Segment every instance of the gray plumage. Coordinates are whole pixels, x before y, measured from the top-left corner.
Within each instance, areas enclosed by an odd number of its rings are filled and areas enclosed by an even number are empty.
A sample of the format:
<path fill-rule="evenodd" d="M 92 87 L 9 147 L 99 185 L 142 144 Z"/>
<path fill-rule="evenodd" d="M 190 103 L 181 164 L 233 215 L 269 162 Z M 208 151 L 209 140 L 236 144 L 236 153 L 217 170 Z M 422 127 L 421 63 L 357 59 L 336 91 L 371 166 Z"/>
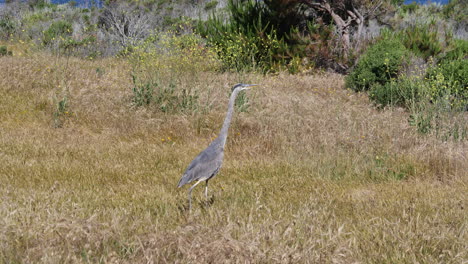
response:
<path fill-rule="evenodd" d="M 232 87 L 232 93 L 229 101 L 227 113 L 222 127 L 219 136 L 204 150 L 190 163 L 178 184 L 179 188 L 186 184 L 196 181 L 196 183 L 190 188 L 188 193 L 189 207 L 191 210 L 191 193 L 194 187 L 204 180 L 206 182 L 205 191 L 206 199 L 208 196 L 208 181 L 218 173 L 222 165 L 224 153 L 224 149 L 226 142 L 227 136 L 234 109 L 235 100 L 239 92 L 246 89 L 250 89 L 247 87 L 255 86 L 255 84 L 244 84 L 240 83 Z"/>

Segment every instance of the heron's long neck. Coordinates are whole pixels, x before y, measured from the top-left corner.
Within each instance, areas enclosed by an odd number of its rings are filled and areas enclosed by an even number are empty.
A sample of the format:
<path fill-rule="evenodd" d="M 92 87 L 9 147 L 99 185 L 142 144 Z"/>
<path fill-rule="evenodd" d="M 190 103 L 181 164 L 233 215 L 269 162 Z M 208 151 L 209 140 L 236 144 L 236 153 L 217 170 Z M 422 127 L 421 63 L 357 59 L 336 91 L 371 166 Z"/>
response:
<path fill-rule="evenodd" d="M 219 136 L 224 147 L 227 137 L 229 128 L 234 110 L 234 108 L 235 100 L 239 92 L 239 90 L 234 90 L 230 98 L 228 106 L 228 110 L 222 127 L 221 129 L 220 136 Z"/>

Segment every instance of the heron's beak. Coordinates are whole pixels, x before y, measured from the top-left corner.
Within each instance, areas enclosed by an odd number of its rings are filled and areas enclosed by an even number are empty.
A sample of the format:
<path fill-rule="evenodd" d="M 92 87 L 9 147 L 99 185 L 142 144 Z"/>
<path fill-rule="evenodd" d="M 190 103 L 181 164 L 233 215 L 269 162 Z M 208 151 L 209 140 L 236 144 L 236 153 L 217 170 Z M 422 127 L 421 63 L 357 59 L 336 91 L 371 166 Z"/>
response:
<path fill-rule="evenodd" d="M 258 84 L 245 84 L 244 88 L 245 87 L 249 87 L 258 86 Z"/>

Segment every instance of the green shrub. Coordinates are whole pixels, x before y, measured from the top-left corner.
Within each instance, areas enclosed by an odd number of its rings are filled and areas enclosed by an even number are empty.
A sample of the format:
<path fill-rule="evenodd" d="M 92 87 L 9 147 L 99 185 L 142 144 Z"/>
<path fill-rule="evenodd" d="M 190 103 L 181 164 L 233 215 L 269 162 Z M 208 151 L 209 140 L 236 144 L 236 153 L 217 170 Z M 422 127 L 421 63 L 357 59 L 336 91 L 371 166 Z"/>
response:
<path fill-rule="evenodd" d="M 214 0 L 213 1 L 207 2 L 205 5 L 204 9 L 207 11 L 213 9 L 218 5 L 218 1 Z"/>
<path fill-rule="evenodd" d="M 401 10 L 406 13 L 412 13 L 418 9 L 419 7 L 419 5 L 415 2 L 413 2 L 409 4 L 404 4 L 401 6 Z"/>
<path fill-rule="evenodd" d="M 31 13 L 31 14 L 26 16 L 22 21 L 23 25 L 23 27 L 32 27 L 42 22 L 46 22 L 50 20 L 51 20 L 52 14 L 52 13 L 43 12 L 37 11 L 38 12 Z"/>
<path fill-rule="evenodd" d="M 396 78 L 400 69 L 400 68 L 408 56 L 408 52 L 400 41 L 397 39 L 384 38 L 373 45 L 362 55 L 356 66 L 346 79 L 346 86 L 356 91 L 365 91 L 370 89 L 373 85 L 377 84 L 384 85 L 392 79 Z"/>
<path fill-rule="evenodd" d="M 42 41 L 44 45 L 48 45 L 52 43 L 57 39 L 61 37 L 71 36 L 71 35 L 73 31 L 71 23 L 61 20 L 60 21 L 56 21 L 52 23 L 46 31 L 44 31 Z"/>
<path fill-rule="evenodd" d="M 465 0 L 452 0 L 446 5 L 444 5 L 443 10 L 443 14 L 444 14 L 446 18 L 450 18 L 455 20 L 456 21 L 461 22 L 466 21 L 466 20 L 468 16 L 468 2 Z"/>
<path fill-rule="evenodd" d="M 137 83 L 137 79 L 135 75 L 132 75 L 132 78 L 134 86 L 132 89 L 133 95 L 132 99 L 132 103 L 136 106 L 144 106 L 148 105 L 152 102 L 153 98 L 154 88 L 157 88 L 158 84 L 157 83 L 149 82 L 142 84 Z"/>
<path fill-rule="evenodd" d="M 143 80 L 150 80 L 157 74 L 159 79 L 162 76 L 181 76 L 189 74 L 198 75 L 199 72 L 216 70 L 220 69 L 215 50 L 206 46 L 200 36 L 194 33 L 178 34 L 171 32 L 159 32 L 161 33 L 151 35 L 140 45 L 134 47 L 130 46 L 131 49 L 127 55 L 130 63 L 138 73 L 138 77 Z"/>
<path fill-rule="evenodd" d="M 273 66 L 282 58 L 279 55 L 286 45 L 284 41 L 277 36 L 275 28 L 271 26 L 263 16 L 265 13 L 265 6 L 260 3 L 252 1 L 239 1 L 233 0 L 228 2 L 228 11 L 230 15 L 230 20 L 226 21 L 219 17 L 213 16 L 205 22 L 199 22 L 197 29 L 202 36 L 207 38 L 211 45 L 215 46 L 219 57 L 223 64 L 223 70 L 234 70 L 238 71 L 259 69 L 264 72 L 273 71 Z"/>
<path fill-rule="evenodd" d="M 434 57 L 443 51 L 443 46 L 439 37 L 436 23 L 430 23 L 432 24 L 418 25 L 409 27 L 404 30 L 400 33 L 400 37 L 402 41 L 406 48 L 410 50 L 417 55 L 427 59 L 430 57 Z"/>
<path fill-rule="evenodd" d="M 445 62 L 454 60 L 467 59 L 468 59 L 468 40 L 458 39 L 454 39 L 456 40 L 453 40 L 451 44 L 452 44 L 450 48 L 449 46 L 449 51 L 442 57 L 441 62 Z"/>
<path fill-rule="evenodd" d="M 8 15 L 3 15 L 5 16 L 0 17 L 0 38 L 6 39 L 16 32 L 18 26 L 16 22 L 12 16 Z"/>
<path fill-rule="evenodd" d="M 260 69 L 262 71 L 266 72 L 274 69 L 272 67 L 274 59 L 273 56 L 273 50 L 279 47 L 278 41 L 270 35 L 264 37 L 247 35 L 240 33 L 226 33 L 221 40 L 216 42 L 215 48 L 222 63 L 224 70 L 236 70 L 236 71 Z"/>
<path fill-rule="evenodd" d="M 46 0 L 30 0 L 28 1 L 27 1 L 30 7 L 30 8 L 35 9 L 39 9 L 50 8 L 55 9 L 57 8 L 56 5 L 51 3 L 50 1 Z"/>
<path fill-rule="evenodd" d="M 9 51 L 6 46 L 0 46 L 0 56 L 10 56 L 14 55 L 12 53 L 12 51 Z"/>
<path fill-rule="evenodd" d="M 448 108 L 455 110 L 468 111 L 468 60 L 462 58 L 457 60 L 447 60 L 439 64 L 438 66 L 433 68 L 428 71 L 427 77 L 429 84 L 429 90 L 432 102 L 439 101 L 446 102 Z"/>

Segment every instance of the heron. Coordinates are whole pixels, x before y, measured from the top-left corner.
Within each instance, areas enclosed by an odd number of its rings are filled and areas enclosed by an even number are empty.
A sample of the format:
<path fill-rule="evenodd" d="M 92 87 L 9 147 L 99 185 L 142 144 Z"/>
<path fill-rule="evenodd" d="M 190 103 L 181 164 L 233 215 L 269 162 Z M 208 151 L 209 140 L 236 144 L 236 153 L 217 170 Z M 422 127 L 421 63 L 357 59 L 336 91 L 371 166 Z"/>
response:
<path fill-rule="evenodd" d="M 246 84 L 240 83 L 232 87 L 232 93 L 229 100 L 227 113 L 225 119 L 218 137 L 211 142 L 208 147 L 197 155 L 189 165 L 178 183 L 178 189 L 186 184 L 196 181 L 196 183 L 191 186 L 188 191 L 189 210 L 191 210 L 192 204 L 192 190 L 199 184 L 205 180 L 205 195 L 208 200 L 208 184 L 209 180 L 216 176 L 222 166 L 224 154 L 224 150 L 233 113 L 236 98 L 240 91 L 249 89 L 253 86 L 257 86 L 257 84 Z"/>

